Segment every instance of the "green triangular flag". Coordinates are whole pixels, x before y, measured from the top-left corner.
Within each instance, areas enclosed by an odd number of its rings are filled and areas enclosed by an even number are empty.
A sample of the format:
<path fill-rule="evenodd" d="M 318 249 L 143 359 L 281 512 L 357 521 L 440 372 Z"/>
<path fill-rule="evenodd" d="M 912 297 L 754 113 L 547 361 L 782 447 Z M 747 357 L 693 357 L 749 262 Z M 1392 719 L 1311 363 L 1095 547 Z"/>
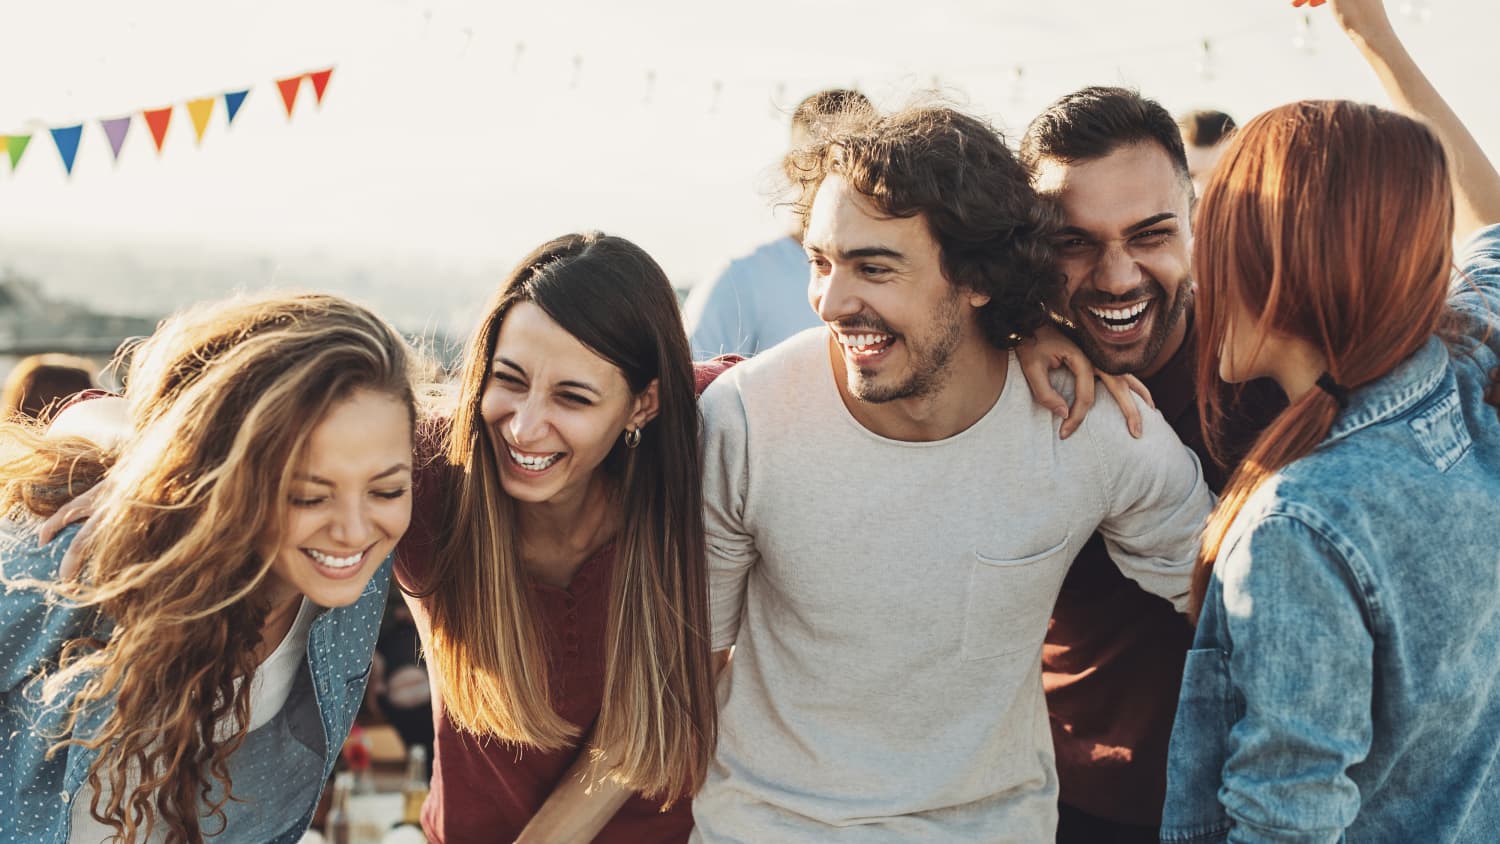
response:
<path fill-rule="evenodd" d="M 31 137 L 30 135 L 9 135 L 6 139 L 6 145 L 13 171 L 17 166 L 28 144 Z"/>

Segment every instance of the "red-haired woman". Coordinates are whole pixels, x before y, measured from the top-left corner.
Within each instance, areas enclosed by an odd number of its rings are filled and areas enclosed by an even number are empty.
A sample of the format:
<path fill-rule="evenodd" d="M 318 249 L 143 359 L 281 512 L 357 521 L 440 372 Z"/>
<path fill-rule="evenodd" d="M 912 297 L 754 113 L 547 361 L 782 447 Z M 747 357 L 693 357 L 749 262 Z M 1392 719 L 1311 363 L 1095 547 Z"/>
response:
<path fill-rule="evenodd" d="M 1269 374 L 1291 401 L 1233 476 L 1207 529 L 1194 593 L 1199 632 L 1188 660 L 1172 742 L 1163 841 L 1493 841 L 1500 828 L 1500 573 L 1494 536 L 1500 517 L 1500 420 L 1484 400 L 1491 370 L 1500 358 L 1500 177 L 1398 42 L 1378 0 L 1336 0 L 1333 10 L 1401 108 L 1431 122 L 1348 101 L 1299 102 L 1262 114 L 1240 130 L 1206 187 L 1198 212 L 1195 268 L 1201 324 L 1198 383 L 1210 425 L 1217 375 L 1235 383 Z M 1460 271 L 1450 293 L 1455 222 L 1461 232 L 1485 225 L 1458 260 Z"/>

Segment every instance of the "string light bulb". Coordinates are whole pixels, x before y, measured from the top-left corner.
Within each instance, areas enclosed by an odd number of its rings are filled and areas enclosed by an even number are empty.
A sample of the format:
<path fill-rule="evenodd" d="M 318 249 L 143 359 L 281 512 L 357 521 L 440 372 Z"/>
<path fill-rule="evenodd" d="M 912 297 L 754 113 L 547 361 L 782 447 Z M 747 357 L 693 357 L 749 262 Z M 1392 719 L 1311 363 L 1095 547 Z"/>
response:
<path fill-rule="evenodd" d="M 1296 32 L 1293 37 L 1292 42 L 1294 48 L 1303 53 L 1309 55 L 1316 53 L 1317 43 L 1316 31 L 1313 26 L 1311 14 L 1304 14 L 1298 19 Z"/>
<path fill-rule="evenodd" d="M 1199 45 L 1198 59 L 1195 64 L 1195 68 L 1199 76 L 1205 80 L 1212 80 L 1215 74 L 1214 55 L 1210 39 L 1204 38 Z"/>
<path fill-rule="evenodd" d="M 1431 19 L 1433 9 L 1430 0 L 1405 0 L 1400 7 L 1400 11 L 1403 16 L 1421 23 L 1425 23 Z"/>

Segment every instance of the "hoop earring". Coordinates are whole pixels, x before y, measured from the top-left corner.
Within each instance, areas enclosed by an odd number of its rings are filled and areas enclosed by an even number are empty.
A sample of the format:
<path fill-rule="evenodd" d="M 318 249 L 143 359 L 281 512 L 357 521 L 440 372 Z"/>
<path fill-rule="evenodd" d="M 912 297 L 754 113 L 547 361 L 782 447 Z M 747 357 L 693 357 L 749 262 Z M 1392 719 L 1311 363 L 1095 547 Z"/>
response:
<path fill-rule="evenodd" d="M 636 448 L 640 444 L 642 437 L 641 429 L 637 428 L 628 428 L 624 435 L 624 442 L 627 448 L 632 449 Z"/>

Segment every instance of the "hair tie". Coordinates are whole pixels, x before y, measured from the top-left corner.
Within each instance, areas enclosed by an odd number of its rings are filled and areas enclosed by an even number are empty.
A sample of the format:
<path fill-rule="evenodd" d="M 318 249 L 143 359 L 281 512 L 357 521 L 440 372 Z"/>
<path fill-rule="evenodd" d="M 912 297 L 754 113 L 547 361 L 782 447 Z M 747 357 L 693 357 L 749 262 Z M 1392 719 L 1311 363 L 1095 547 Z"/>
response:
<path fill-rule="evenodd" d="M 1347 408 L 1349 392 L 1347 388 L 1336 382 L 1328 372 L 1324 371 L 1316 380 L 1316 386 L 1320 388 L 1333 398 L 1341 410 Z"/>

